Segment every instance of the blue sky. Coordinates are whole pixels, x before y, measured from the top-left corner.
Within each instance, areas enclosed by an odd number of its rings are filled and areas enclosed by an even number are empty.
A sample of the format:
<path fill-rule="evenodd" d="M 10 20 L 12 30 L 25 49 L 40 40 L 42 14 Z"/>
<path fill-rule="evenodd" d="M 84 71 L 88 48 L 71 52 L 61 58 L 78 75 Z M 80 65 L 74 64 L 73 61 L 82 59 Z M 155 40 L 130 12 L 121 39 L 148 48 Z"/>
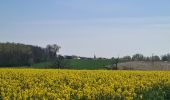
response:
<path fill-rule="evenodd" d="M 170 52 L 169 41 L 170 43 L 170 5 L 169 7 L 170 1 L 168 0 L 0 0 L 0 42 L 7 42 L 5 41 L 23 43 L 37 45 L 44 47 L 48 44 L 58 43 L 62 47 L 60 51 L 61 54 L 76 55 L 92 57 L 94 53 L 98 56 L 105 57 L 132 55 L 136 53 L 142 53 L 148 56 L 152 55 L 152 53 L 160 55 Z"/>

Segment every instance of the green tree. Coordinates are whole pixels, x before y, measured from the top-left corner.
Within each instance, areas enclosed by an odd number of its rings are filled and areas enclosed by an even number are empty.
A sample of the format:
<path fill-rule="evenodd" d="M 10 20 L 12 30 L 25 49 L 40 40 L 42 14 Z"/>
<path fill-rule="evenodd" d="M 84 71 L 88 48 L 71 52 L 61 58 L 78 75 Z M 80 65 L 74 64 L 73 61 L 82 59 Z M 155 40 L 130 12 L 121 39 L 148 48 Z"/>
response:
<path fill-rule="evenodd" d="M 162 56 L 161 59 L 163 61 L 170 61 L 170 54 L 166 54 Z"/>
<path fill-rule="evenodd" d="M 112 65 L 112 69 L 116 70 L 115 69 L 117 70 L 118 69 L 119 57 L 117 58 L 113 58 L 112 56 L 112 61 L 113 61 Z"/>

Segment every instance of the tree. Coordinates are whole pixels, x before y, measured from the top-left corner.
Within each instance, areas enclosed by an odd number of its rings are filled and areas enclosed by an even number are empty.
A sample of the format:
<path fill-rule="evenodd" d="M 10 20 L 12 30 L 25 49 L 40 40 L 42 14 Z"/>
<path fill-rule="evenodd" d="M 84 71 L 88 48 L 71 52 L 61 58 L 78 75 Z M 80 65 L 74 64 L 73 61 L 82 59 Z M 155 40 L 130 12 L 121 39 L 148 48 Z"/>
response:
<path fill-rule="evenodd" d="M 56 57 L 57 56 L 57 52 L 59 52 L 59 50 L 61 47 L 56 44 L 52 44 L 54 45 L 47 45 L 46 49 L 50 59 L 51 57 L 52 59 Z"/>
<path fill-rule="evenodd" d="M 58 68 L 60 68 L 64 67 L 64 63 L 65 65 L 64 61 L 64 57 L 60 55 L 58 55 L 56 60 L 56 64 Z"/>
<path fill-rule="evenodd" d="M 118 69 L 119 57 L 117 58 L 112 58 L 113 62 L 112 67 L 112 69 L 116 69 L 117 70 Z"/>
<path fill-rule="evenodd" d="M 144 56 L 141 54 L 136 54 L 132 56 L 132 60 L 135 61 L 143 61 L 144 60 Z"/>
<path fill-rule="evenodd" d="M 61 47 L 56 44 L 52 44 L 54 45 L 47 45 L 46 50 L 47 48 L 47 52 L 49 56 L 49 58 L 52 62 L 52 66 L 50 67 L 55 68 L 62 68 L 64 65 L 64 57 L 60 55 L 58 55 L 56 54 L 60 51 L 59 50 Z"/>
<path fill-rule="evenodd" d="M 162 56 L 161 59 L 163 61 L 170 61 L 170 54 L 166 54 Z"/>
<path fill-rule="evenodd" d="M 124 61 L 131 61 L 131 56 L 125 56 L 121 59 Z"/>
<path fill-rule="evenodd" d="M 0 43 L 0 66 L 5 66 L 9 67 L 16 66 L 29 66 L 35 63 L 38 63 L 46 61 L 50 59 L 55 59 L 60 47 L 57 45 L 56 44 L 52 45 L 47 45 L 48 49 L 46 48 L 42 48 L 37 46 L 21 44 L 19 43 L 12 43 L 6 42 L 8 43 Z"/>
<path fill-rule="evenodd" d="M 155 61 L 160 61 L 160 57 L 156 55 L 154 55 L 153 57 L 152 55 L 152 60 Z"/>
<path fill-rule="evenodd" d="M 144 61 L 150 61 L 152 59 L 148 56 L 146 57 L 144 57 Z"/>

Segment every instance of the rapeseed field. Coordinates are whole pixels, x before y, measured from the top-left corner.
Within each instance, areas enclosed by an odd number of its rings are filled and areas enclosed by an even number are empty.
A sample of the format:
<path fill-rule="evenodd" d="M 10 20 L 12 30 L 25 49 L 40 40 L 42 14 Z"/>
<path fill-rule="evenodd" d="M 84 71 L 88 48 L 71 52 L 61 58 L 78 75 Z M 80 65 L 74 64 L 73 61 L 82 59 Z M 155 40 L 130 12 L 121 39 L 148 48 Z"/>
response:
<path fill-rule="evenodd" d="M 123 71 L 101 70 L 71 70 L 49 69 L 34 69 L 4 68 L 0 68 L 0 99 L 3 100 L 60 100 L 166 100 L 170 99 L 170 71 Z"/>

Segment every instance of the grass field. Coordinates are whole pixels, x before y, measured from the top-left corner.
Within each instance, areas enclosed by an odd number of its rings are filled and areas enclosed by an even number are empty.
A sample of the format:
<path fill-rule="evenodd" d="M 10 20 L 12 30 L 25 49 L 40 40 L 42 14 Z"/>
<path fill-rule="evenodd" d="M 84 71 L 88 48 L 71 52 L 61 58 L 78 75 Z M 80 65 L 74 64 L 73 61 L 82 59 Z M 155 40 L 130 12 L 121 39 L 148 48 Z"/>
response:
<path fill-rule="evenodd" d="M 102 69 L 105 67 L 103 66 L 111 65 L 112 64 L 112 60 L 105 59 L 107 60 L 101 59 L 94 60 L 82 59 L 71 59 L 63 61 L 65 62 L 65 66 L 68 68 L 75 69 L 91 69 L 89 70 L 94 69 Z M 38 68 L 44 68 L 51 65 L 51 63 L 49 62 L 42 62 L 44 63 L 40 63 L 32 65 L 33 67 Z"/>
<path fill-rule="evenodd" d="M 68 60 L 68 62 L 67 66 L 71 67 L 69 68 L 78 69 L 103 69 L 104 66 L 111 65 L 112 64 L 112 60 L 107 60 L 107 59 L 105 60 L 101 59 L 95 60 L 84 60 L 74 59 L 70 59 L 72 60 Z"/>
<path fill-rule="evenodd" d="M 72 70 L 38 69 L 18 69 L 0 68 L 0 99 L 5 100 L 31 100 L 29 99 L 36 100 L 69 100 L 67 99 L 76 100 L 95 100 L 93 99 L 100 100 L 170 100 L 170 71 L 119 71 L 97 70 Z"/>
<path fill-rule="evenodd" d="M 47 68 L 47 67 L 52 65 L 50 61 L 46 62 L 37 63 L 32 65 L 33 68 Z"/>

